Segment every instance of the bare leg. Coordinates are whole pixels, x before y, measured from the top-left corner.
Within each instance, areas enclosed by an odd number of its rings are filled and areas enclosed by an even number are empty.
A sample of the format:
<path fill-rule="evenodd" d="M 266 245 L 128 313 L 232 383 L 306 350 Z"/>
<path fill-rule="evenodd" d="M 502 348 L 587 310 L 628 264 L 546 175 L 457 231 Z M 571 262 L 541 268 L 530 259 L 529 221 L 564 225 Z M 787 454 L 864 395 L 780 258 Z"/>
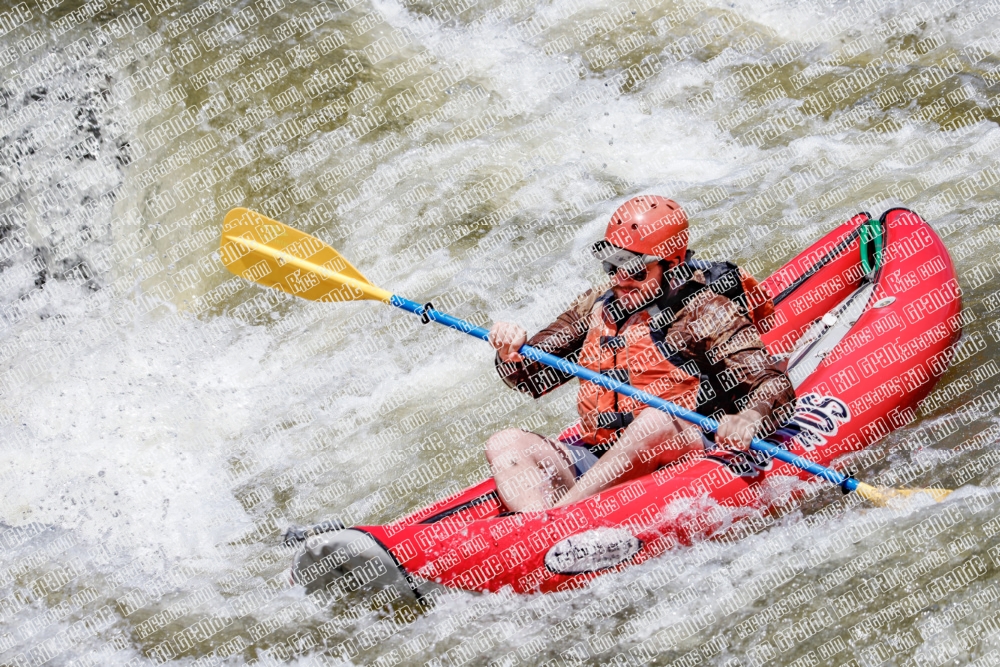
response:
<path fill-rule="evenodd" d="M 582 476 L 555 505 L 562 506 L 570 504 L 622 482 L 650 473 L 663 466 L 676 461 L 689 452 L 704 452 L 700 429 L 655 409 L 645 409 L 624 432 L 615 443 L 586 474 Z"/>
<path fill-rule="evenodd" d="M 558 449 L 560 445 L 536 434 L 516 429 L 507 429 L 491 436 L 486 445 L 486 457 L 493 470 L 500 498 L 510 510 L 520 512 L 545 510 L 552 507 L 557 499 L 566 493 L 575 484 L 575 471 L 567 453 Z"/>

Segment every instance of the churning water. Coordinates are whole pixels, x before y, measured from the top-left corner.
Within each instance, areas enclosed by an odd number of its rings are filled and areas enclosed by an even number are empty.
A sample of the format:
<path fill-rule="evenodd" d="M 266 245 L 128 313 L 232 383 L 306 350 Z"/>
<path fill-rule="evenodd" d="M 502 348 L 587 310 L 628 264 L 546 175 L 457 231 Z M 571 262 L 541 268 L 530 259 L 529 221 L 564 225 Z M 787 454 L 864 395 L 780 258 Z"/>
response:
<path fill-rule="evenodd" d="M 0 662 L 11 665 L 276 664 L 549 664 L 878 665 L 1000 664 L 997 510 L 998 418 L 956 419 L 956 408 L 994 390 L 1000 322 L 997 275 L 1000 118 L 1000 4 L 989 2 L 672 1 L 370 0 L 146 0 L 140 1 L 6 0 L 0 14 Z M 452 594 L 417 616 L 385 599 L 352 599 L 321 608 L 286 580 L 291 555 L 279 540 L 283 527 L 338 516 L 352 523 L 382 523 L 483 478 L 485 437 L 512 424 L 554 434 L 574 419 L 572 388 L 535 402 L 509 391 L 495 375 L 492 352 L 482 343 L 375 304 L 309 304 L 248 284 L 227 273 L 215 255 L 223 214 L 233 205 L 245 205 L 329 241 L 377 284 L 480 323 L 506 319 L 536 331 L 601 276 L 586 250 L 621 200 L 646 191 L 674 197 L 689 211 L 699 257 L 734 260 L 763 278 L 824 232 L 858 211 L 905 205 L 925 217 L 945 240 L 959 269 L 967 321 L 963 352 L 917 420 L 876 446 L 887 456 L 861 478 L 888 470 L 913 486 L 962 487 L 950 502 L 872 510 L 825 490 L 770 527 L 736 543 L 707 542 L 597 580 L 582 591 L 541 596 Z M 410 469 L 446 460 L 433 481 L 395 493 Z"/>

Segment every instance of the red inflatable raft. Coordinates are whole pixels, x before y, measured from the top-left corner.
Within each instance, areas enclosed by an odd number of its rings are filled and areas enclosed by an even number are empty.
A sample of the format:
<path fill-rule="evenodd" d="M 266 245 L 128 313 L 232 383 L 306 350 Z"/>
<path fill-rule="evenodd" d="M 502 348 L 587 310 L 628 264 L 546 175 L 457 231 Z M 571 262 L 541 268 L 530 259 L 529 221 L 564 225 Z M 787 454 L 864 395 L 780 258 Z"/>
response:
<path fill-rule="evenodd" d="M 538 513 L 510 514 L 498 499 L 492 478 L 387 525 L 351 527 L 328 524 L 290 532 L 289 538 L 305 543 L 293 566 L 293 579 L 310 590 L 324 589 L 337 597 L 361 588 L 395 586 L 399 593 L 420 599 L 442 586 L 492 592 L 507 586 L 518 592 L 552 591 L 580 585 L 596 575 L 653 558 L 674 547 L 714 535 L 767 508 L 760 492 L 766 481 L 775 476 L 810 478 L 794 467 L 754 455 L 725 453 L 694 459 L 630 481 L 571 506 Z M 846 453 L 863 449 L 913 419 L 916 404 L 927 395 L 947 366 L 960 332 L 960 291 L 948 252 L 931 227 L 910 210 L 895 208 L 873 221 L 863 212 L 829 233 L 763 282 L 776 301 L 775 313 L 759 328 L 771 355 L 786 359 L 798 400 L 794 417 L 767 440 L 826 466 Z"/>

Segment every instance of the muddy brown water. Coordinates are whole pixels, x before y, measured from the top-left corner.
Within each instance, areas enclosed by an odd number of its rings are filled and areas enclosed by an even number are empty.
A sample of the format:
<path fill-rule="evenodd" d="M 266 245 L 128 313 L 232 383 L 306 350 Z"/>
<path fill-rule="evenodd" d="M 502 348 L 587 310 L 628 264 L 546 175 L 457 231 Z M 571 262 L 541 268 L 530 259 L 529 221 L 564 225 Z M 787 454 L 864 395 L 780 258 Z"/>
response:
<path fill-rule="evenodd" d="M 429 664 L 890 665 L 1000 664 L 996 479 L 1000 462 L 995 402 L 1000 298 L 997 293 L 1000 12 L 993 2 L 652 2 L 281 1 L 30 2 L 0 6 L 0 478 L 0 663 L 7 665 L 266 664 Z M 671 195 L 687 208 L 699 257 L 735 260 L 762 278 L 847 216 L 903 204 L 924 216 L 945 240 L 959 271 L 967 323 L 963 351 L 917 419 L 876 446 L 881 456 L 861 477 L 891 473 L 915 486 L 961 488 L 948 503 L 874 510 L 823 488 L 772 525 L 741 541 L 701 543 L 596 581 L 581 591 L 542 596 L 455 594 L 416 614 L 386 597 L 351 597 L 323 607 L 286 581 L 291 554 L 279 541 L 282 528 L 341 515 L 356 523 L 382 523 L 483 478 L 485 437 L 511 425 L 554 434 L 574 419 L 573 390 L 566 388 L 536 402 L 511 393 L 496 376 L 483 344 L 376 305 L 302 303 L 240 282 L 213 257 L 224 211 L 242 204 L 315 234 L 339 249 L 377 284 L 483 324 L 505 318 L 535 331 L 602 276 L 586 250 L 619 202 L 642 191 Z M 976 399 L 987 408 L 963 419 L 956 410 Z M 406 478 L 423 465 L 442 474 Z"/>

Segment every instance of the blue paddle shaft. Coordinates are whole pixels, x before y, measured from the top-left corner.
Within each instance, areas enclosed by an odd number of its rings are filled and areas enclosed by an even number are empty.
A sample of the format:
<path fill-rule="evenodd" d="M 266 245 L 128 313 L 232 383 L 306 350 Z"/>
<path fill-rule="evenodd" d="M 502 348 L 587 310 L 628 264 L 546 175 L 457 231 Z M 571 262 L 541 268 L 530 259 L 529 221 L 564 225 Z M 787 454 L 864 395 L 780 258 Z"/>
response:
<path fill-rule="evenodd" d="M 527 358 L 620 394 L 628 396 L 668 414 L 697 425 L 705 432 L 715 432 L 719 424 L 714 420 L 621 382 L 611 377 L 594 372 L 575 364 L 524 344 L 519 350 L 520 354 Z M 858 481 L 832 469 L 818 464 L 755 437 L 751 442 L 750 448 L 787 463 L 795 467 L 840 486 L 847 491 L 855 491 Z M 425 310 L 424 306 L 393 294 L 391 304 L 401 309 L 483 340 L 489 343 L 489 332 L 485 329 L 432 308 Z"/>

